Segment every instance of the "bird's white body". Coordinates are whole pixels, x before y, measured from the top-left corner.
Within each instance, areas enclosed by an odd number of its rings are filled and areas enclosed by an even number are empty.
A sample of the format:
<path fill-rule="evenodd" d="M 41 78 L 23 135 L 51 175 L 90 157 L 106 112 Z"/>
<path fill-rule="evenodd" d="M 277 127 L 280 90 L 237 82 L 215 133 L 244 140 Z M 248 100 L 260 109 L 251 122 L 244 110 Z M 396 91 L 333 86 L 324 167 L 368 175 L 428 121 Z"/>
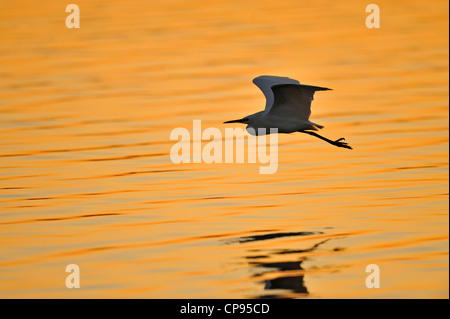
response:
<path fill-rule="evenodd" d="M 298 118 L 282 116 L 262 111 L 246 117 L 248 120 L 246 129 L 250 134 L 254 135 L 258 135 L 258 129 L 263 128 L 266 134 L 270 134 L 270 128 L 276 128 L 278 133 L 291 133 L 300 131 L 305 130 L 317 130 L 317 127 L 322 127 L 309 121 L 306 121 Z"/>

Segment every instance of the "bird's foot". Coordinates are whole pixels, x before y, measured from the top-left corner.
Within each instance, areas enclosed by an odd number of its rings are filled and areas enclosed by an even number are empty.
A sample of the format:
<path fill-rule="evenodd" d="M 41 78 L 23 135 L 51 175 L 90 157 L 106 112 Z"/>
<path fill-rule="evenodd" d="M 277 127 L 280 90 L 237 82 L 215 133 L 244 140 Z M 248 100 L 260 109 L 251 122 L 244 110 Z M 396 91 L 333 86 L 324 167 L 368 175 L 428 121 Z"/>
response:
<path fill-rule="evenodd" d="M 347 149 L 351 149 L 353 148 L 346 143 L 347 142 L 341 142 L 346 140 L 344 139 L 346 138 L 341 138 L 339 139 L 335 141 L 334 140 L 334 145 L 338 147 L 347 148 Z"/>

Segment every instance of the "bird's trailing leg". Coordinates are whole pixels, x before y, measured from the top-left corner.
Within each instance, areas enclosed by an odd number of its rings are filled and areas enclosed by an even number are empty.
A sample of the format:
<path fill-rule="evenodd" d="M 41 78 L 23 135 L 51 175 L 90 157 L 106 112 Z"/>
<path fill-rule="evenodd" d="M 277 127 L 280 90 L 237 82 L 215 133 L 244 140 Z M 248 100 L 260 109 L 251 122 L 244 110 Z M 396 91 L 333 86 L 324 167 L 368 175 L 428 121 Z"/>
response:
<path fill-rule="evenodd" d="M 322 136 L 314 132 L 308 131 L 299 131 L 319 138 L 329 143 L 338 147 L 347 148 L 347 149 L 351 149 L 353 148 L 346 143 L 347 142 L 341 142 L 345 140 L 344 138 L 341 138 L 335 141 L 333 141 Z"/>

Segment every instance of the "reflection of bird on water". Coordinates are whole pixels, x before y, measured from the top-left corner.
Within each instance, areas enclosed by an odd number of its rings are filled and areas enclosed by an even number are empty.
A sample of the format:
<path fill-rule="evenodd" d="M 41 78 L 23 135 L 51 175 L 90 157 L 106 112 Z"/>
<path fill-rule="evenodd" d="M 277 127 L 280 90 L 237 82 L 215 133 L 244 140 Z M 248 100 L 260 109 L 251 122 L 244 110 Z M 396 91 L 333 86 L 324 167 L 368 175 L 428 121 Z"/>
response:
<path fill-rule="evenodd" d="M 284 272 L 295 273 L 299 273 L 299 274 L 280 276 L 276 278 L 268 280 L 265 280 L 265 290 L 285 290 L 290 293 L 299 294 L 303 294 L 305 295 L 309 293 L 305 285 L 302 264 L 307 259 L 305 258 L 300 259 L 302 260 L 277 262 L 251 262 L 250 264 L 255 267 L 269 269 L 278 273 Z M 322 241 L 307 249 L 299 250 L 283 250 L 273 253 L 276 254 L 295 254 L 315 251 L 314 250 L 330 239 Z M 259 297 L 262 298 L 285 298 L 285 296 L 278 294 L 265 294 Z M 256 275 L 257 276 L 261 276 L 268 272 L 264 272 Z"/>
<path fill-rule="evenodd" d="M 264 269 L 253 276 L 260 277 L 272 273 L 278 275 L 275 278 L 266 280 L 264 290 L 274 292 L 271 294 L 263 294 L 259 298 L 286 298 L 293 295 L 304 295 L 309 294 L 304 282 L 304 270 L 301 264 L 308 258 L 304 257 L 299 259 L 276 262 L 269 262 L 259 261 L 274 255 L 285 255 L 300 254 L 314 251 L 321 245 L 331 239 L 325 239 L 309 248 L 300 250 L 286 249 L 276 250 L 272 251 L 268 254 L 262 254 L 246 256 L 251 266 L 258 270 Z M 252 242 L 270 240 L 285 237 L 306 236 L 322 234 L 322 232 L 304 232 L 278 232 L 249 236 L 241 237 L 228 241 L 228 243 L 235 243 L 244 244 Z M 284 291 L 284 294 L 275 290 Z"/>
<path fill-rule="evenodd" d="M 269 134 L 271 128 L 277 128 L 279 133 L 288 133 L 299 132 L 311 135 L 319 138 L 335 146 L 352 149 L 348 144 L 344 142 L 344 138 L 333 141 L 313 132 L 324 127 L 308 120 L 311 113 L 311 104 L 315 91 L 320 91 L 331 90 L 327 88 L 305 85 L 301 84 L 297 81 L 286 77 L 266 76 L 259 76 L 252 81 L 262 90 L 266 98 L 266 103 L 265 110 L 245 117 L 241 119 L 224 122 L 225 123 L 240 123 L 247 124 L 247 131 L 253 135 L 258 135 L 258 129 L 265 129 L 264 134 Z"/>

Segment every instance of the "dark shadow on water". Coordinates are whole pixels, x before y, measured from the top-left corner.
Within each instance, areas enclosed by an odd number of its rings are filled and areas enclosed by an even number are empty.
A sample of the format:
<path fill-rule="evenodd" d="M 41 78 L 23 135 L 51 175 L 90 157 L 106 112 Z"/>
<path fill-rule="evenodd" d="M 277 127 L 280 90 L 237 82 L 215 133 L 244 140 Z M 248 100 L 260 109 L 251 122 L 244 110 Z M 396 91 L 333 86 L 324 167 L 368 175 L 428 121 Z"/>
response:
<path fill-rule="evenodd" d="M 303 254 L 313 252 L 331 239 L 325 239 L 308 248 L 302 249 L 257 249 L 247 250 L 248 254 L 245 258 L 249 264 L 255 271 L 254 278 L 263 277 L 269 277 L 273 279 L 264 279 L 264 292 L 254 298 L 268 299 L 281 298 L 295 298 L 307 296 L 309 293 L 304 281 L 305 273 L 302 263 L 309 258 Z M 302 236 L 306 236 L 324 234 L 321 232 L 280 232 L 261 235 L 240 237 L 235 239 L 229 240 L 228 243 L 234 243 L 243 244 L 251 242 L 260 241 L 284 237 Z M 266 260 L 277 255 L 281 255 L 285 256 L 286 260 L 271 262 Z M 297 255 L 302 253 L 302 258 Z"/>
<path fill-rule="evenodd" d="M 230 243 L 242 243 L 258 241 L 266 240 L 284 237 L 303 236 L 311 235 L 322 234 L 321 232 L 280 232 L 276 233 L 272 233 L 261 235 L 248 236 L 240 237 L 236 239 L 230 241 Z"/>
<path fill-rule="evenodd" d="M 266 299 L 283 298 L 299 297 L 308 295 L 309 293 L 304 280 L 304 273 L 305 271 L 301 264 L 308 258 L 304 257 L 298 259 L 275 262 L 257 262 L 253 257 L 249 263 L 253 268 L 264 269 L 253 276 L 258 277 L 266 275 L 271 272 L 279 274 L 286 271 L 286 275 L 282 275 L 272 279 L 264 281 L 265 285 L 264 288 L 266 292 L 257 297 L 258 298 Z M 283 255 L 305 253 L 314 251 L 321 245 L 330 240 L 326 239 L 316 244 L 309 248 L 300 250 L 295 250 L 285 249 L 271 252 L 271 255 Z M 266 293 L 270 291 L 275 293 Z M 296 273 L 293 276 L 292 273 Z M 280 291 L 277 293 L 274 291 Z"/>

